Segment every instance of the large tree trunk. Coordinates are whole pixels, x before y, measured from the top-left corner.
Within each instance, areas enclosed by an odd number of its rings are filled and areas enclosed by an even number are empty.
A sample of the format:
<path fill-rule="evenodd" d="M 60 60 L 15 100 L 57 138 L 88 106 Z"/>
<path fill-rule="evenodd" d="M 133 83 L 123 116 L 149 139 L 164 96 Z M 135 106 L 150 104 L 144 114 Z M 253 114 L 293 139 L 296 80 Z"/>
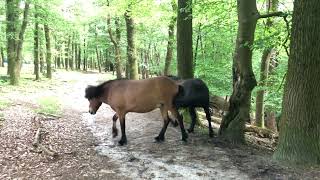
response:
<path fill-rule="evenodd" d="M 27 26 L 29 9 L 29 3 L 25 3 L 22 22 L 21 27 L 19 32 L 17 25 L 18 27 L 19 13 L 19 1 L 15 0 L 6 0 L 6 15 L 7 25 L 6 29 L 7 45 L 7 50 L 8 68 L 8 72 L 10 76 L 10 84 L 15 85 L 19 83 L 20 72 L 22 63 L 22 51 L 24 39 L 24 34 Z"/>
<path fill-rule="evenodd" d="M 237 0 L 238 20 L 239 24 L 233 63 L 233 92 L 230 99 L 230 105 L 228 113 L 223 118 L 221 126 L 220 125 L 219 135 L 224 137 L 228 140 L 235 143 L 244 143 L 244 134 L 245 122 L 249 120 L 250 118 L 249 114 L 251 101 L 251 92 L 256 85 L 256 82 L 254 74 L 252 70 L 252 46 L 254 39 L 255 28 L 259 14 L 257 10 L 256 4 L 256 0 Z"/>
<path fill-rule="evenodd" d="M 45 24 L 44 27 L 45 34 L 46 44 L 46 56 L 47 72 L 46 77 L 50 79 L 52 78 L 51 60 L 51 45 L 50 34 L 50 30 L 48 24 Z"/>
<path fill-rule="evenodd" d="M 168 38 L 167 51 L 165 60 L 164 75 L 169 75 L 170 73 L 170 67 L 173 55 L 173 49 L 174 33 L 174 29 L 176 22 L 176 16 L 173 16 L 169 24 L 168 31 Z M 173 11 L 176 12 L 177 10 L 177 6 L 175 1 L 173 0 L 171 3 Z"/>
<path fill-rule="evenodd" d="M 286 162 L 290 162 L 302 164 L 307 163 L 319 164 L 320 160 L 320 120 L 319 122 L 320 113 L 319 109 L 320 105 L 320 98 L 319 94 L 320 82 L 320 41 L 319 43 L 320 35 L 320 20 L 319 16 L 320 0 L 309 0 L 307 1 L 294 1 L 294 9 L 293 13 L 291 37 L 290 53 L 286 81 L 284 88 L 284 93 L 282 107 L 282 113 L 280 123 L 280 128 L 279 143 L 273 158 Z"/>
<path fill-rule="evenodd" d="M 37 11 L 38 9 L 36 5 L 35 7 L 35 11 L 34 16 L 35 20 L 34 35 L 34 73 L 36 77 L 36 80 L 39 80 L 40 79 L 39 64 L 39 30 L 38 15 Z"/>
<path fill-rule="evenodd" d="M 132 17 L 131 15 L 131 11 L 129 10 L 127 10 L 125 14 L 125 18 L 127 31 L 127 44 L 128 42 L 127 49 L 128 67 L 130 79 L 135 79 L 135 80 L 139 79 L 138 68 L 137 57 L 136 59 L 135 39 L 134 41 L 135 35 L 134 22 Z"/>
<path fill-rule="evenodd" d="M 177 54 L 178 76 L 184 79 L 191 78 L 193 78 L 194 74 L 193 69 L 193 59 L 192 38 L 192 0 L 178 0 L 178 5 L 177 26 Z"/>

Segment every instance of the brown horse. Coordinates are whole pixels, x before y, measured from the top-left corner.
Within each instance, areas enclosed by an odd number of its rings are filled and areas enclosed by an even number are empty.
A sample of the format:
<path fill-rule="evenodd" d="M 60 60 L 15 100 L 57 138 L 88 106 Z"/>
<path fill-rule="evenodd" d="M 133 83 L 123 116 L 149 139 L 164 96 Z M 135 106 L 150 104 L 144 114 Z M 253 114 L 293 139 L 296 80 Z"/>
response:
<path fill-rule="evenodd" d="M 166 130 L 169 123 L 168 112 L 169 110 L 176 119 L 177 117 L 181 130 L 182 136 L 182 140 L 186 141 L 188 137 L 183 124 L 182 117 L 173 105 L 173 101 L 177 94 L 182 91 L 182 87 L 178 85 L 172 80 L 166 77 L 162 76 L 141 80 L 127 80 L 123 79 L 107 81 L 97 86 L 88 86 L 85 91 L 85 96 L 89 101 L 89 113 L 95 114 L 103 102 L 111 106 L 111 107 L 116 113 L 113 117 L 113 125 L 112 132 L 114 137 L 117 136 L 116 122 L 119 117 L 122 135 L 121 139 L 119 142 L 120 145 L 126 144 L 127 140 L 125 130 L 125 115 L 129 112 L 146 113 L 160 107 L 161 114 L 164 120 L 163 126 L 159 134 L 155 139 L 158 141 L 163 141 Z"/>

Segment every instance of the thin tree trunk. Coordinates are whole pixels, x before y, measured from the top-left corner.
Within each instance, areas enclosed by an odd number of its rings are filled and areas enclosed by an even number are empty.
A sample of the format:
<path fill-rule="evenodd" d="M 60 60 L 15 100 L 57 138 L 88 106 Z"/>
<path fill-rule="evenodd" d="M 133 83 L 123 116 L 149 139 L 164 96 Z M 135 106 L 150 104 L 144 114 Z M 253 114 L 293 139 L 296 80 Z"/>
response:
<path fill-rule="evenodd" d="M 82 49 L 81 48 L 81 44 L 79 44 L 78 47 L 78 63 L 77 67 L 78 65 L 77 69 L 80 70 L 81 68 L 81 55 Z"/>
<path fill-rule="evenodd" d="M 264 101 L 265 91 L 264 89 L 266 85 L 266 81 L 268 77 L 269 70 L 269 66 L 271 51 L 271 49 L 265 49 L 262 57 L 260 71 L 260 78 L 259 85 L 262 89 L 258 91 L 257 90 L 256 103 L 256 119 L 255 124 L 259 127 L 265 128 L 264 116 Z"/>
<path fill-rule="evenodd" d="M 87 61 L 86 56 L 86 40 L 84 37 L 83 44 L 83 71 L 87 71 L 87 65 L 86 67 L 87 62 L 85 61 Z"/>
<path fill-rule="evenodd" d="M 256 126 L 264 128 L 265 126 L 265 120 L 264 118 L 265 114 L 264 101 L 264 97 L 267 93 L 264 86 L 266 86 L 266 81 L 268 78 L 270 69 L 269 69 L 271 57 L 274 53 L 274 51 L 272 47 L 266 47 L 263 53 L 261 61 L 260 75 L 259 86 L 263 88 L 262 90 L 257 91 L 256 100 L 256 118 L 255 122 Z M 271 11 L 276 13 L 278 5 L 278 0 L 268 0 L 266 8 L 268 13 Z M 269 17 L 269 19 L 267 19 L 266 28 L 271 28 L 272 24 L 272 21 Z M 273 119 L 268 119 L 271 120 Z"/>
<path fill-rule="evenodd" d="M 1 57 L 2 61 L 1 62 L 1 67 L 4 67 L 4 61 L 5 57 L 4 54 L 4 50 L 2 46 L 0 49 Z"/>
<path fill-rule="evenodd" d="M 177 62 L 178 76 L 184 79 L 191 78 L 193 78 L 194 74 L 193 69 L 193 59 L 192 38 L 192 0 L 178 0 L 178 6 L 177 27 Z"/>
<path fill-rule="evenodd" d="M 35 20 L 34 35 L 34 73 L 36 76 L 36 80 L 39 80 L 40 79 L 39 66 L 39 30 L 38 15 L 37 11 L 38 9 L 36 5 L 35 7 L 35 11 L 34 16 Z"/>
<path fill-rule="evenodd" d="M 69 60 L 69 46 L 70 42 L 69 44 L 70 40 L 70 36 L 66 42 L 65 40 L 65 69 L 68 70 L 69 68 L 69 63 L 70 65 Z"/>
<path fill-rule="evenodd" d="M 51 60 L 51 45 L 50 34 L 50 30 L 48 24 L 45 24 L 44 27 L 45 34 L 46 44 L 46 60 L 47 68 L 46 77 L 50 79 L 52 78 Z"/>
<path fill-rule="evenodd" d="M 115 18 L 116 34 L 116 38 L 114 38 L 111 28 L 111 21 L 110 23 L 111 17 L 110 19 L 110 14 L 108 14 L 107 22 L 108 28 L 108 32 L 110 39 L 114 46 L 115 53 L 115 57 L 116 73 L 118 79 L 122 78 L 122 74 L 121 59 L 121 54 L 119 42 L 120 42 L 121 33 L 120 29 L 119 18 L 117 17 Z"/>
<path fill-rule="evenodd" d="M 176 16 L 172 16 L 174 17 L 171 17 L 171 20 L 169 24 L 168 33 L 168 38 L 167 51 L 165 60 L 164 75 L 169 75 L 170 73 L 170 67 L 173 56 L 173 49 L 174 33 L 174 29 L 176 22 L 177 19 Z M 171 5 L 174 12 L 178 11 L 177 10 L 177 6 L 175 0 L 171 1 Z"/>
<path fill-rule="evenodd" d="M 127 9 L 129 10 L 126 10 L 125 17 L 127 32 L 127 44 L 128 42 L 127 49 L 128 64 L 130 79 L 135 79 L 135 80 L 139 79 L 138 68 L 138 64 L 136 56 L 135 42 L 134 37 L 135 39 L 135 34 L 134 23 L 133 19 L 131 15 L 131 10 Z"/>
<path fill-rule="evenodd" d="M 255 0 L 237 0 L 238 20 L 239 24 L 236 45 L 233 62 L 233 91 L 229 102 L 230 104 L 228 113 L 223 117 L 219 132 L 219 135 L 224 137 L 230 141 L 237 143 L 244 143 L 244 132 L 245 122 L 251 119 L 249 115 L 251 102 L 251 92 L 256 85 L 256 80 L 252 68 L 252 45 L 254 40 L 254 36 L 257 20 L 259 16 L 257 9 Z"/>
<path fill-rule="evenodd" d="M 201 37 L 201 24 L 200 22 L 198 29 L 198 33 L 196 43 L 195 53 L 194 58 L 194 64 L 193 65 L 195 70 L 196 66 L 197 58 L 199 46 L 199 42 Z"/>
<path fill-rule="evenodd" d="M 320 98 L 319 94 L 320 84 L 320 50 L 320 45 L 319 41 L 320 37 L 320 18 L 316 15 L 320 8 L 320 1 L 316 0 L 309 0 L 307 1 L 294 1 L 294 9 L 293 13 L 290 46 L 290 54 L 288 62 L 288 67 L 285 86 L 284 87 L 284 94 L 282 104 L 282 113 L 280 123 L 280 128 L 279 143 L 274 154 L 274 158 L 283 162 L 288 162 L 296 164 L 312 164 L 319 165 L 320 159 L 320 120 L 319 122 L 320 113 L 319 109 L 320 105 Z"/>

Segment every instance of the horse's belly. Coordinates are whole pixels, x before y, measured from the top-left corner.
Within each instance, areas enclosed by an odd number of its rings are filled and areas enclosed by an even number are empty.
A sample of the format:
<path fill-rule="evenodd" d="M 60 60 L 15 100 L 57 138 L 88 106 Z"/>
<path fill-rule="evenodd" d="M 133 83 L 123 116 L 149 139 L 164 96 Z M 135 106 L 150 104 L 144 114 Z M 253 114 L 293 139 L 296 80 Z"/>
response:
<path fill-rule="evenodd" d="M 154 103 L 148 104 L 142 103 L 138 104 L 140 103 L 137 104 L 131 108 L 130 107 L 130 112 L 144 113 L 149 112 L 155 109 L 160 107 L 162 105 L 159 103 Z"/>

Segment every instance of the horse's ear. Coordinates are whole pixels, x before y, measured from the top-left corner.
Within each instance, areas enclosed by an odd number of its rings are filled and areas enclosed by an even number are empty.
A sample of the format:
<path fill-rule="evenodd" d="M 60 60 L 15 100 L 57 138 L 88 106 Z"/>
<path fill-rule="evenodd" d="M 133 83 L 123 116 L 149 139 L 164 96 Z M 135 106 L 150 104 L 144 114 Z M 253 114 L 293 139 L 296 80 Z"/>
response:
<path fill-rule="evenodd" d="M 85 98 L 90 99 L 94 98 L 96 95 L 96 87 L 94 86 L 89 85 L 85 90 Z"/>

